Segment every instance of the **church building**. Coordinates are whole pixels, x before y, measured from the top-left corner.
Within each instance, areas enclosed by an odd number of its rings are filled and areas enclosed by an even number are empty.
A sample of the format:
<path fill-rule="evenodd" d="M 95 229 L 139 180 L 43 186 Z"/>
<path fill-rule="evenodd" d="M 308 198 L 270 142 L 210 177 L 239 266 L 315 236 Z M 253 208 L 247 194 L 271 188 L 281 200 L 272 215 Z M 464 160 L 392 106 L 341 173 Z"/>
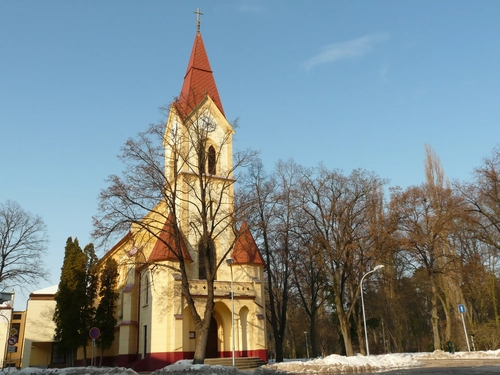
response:
<path fill-rule="evenodd" d="M 209 241 L 215 255 L 216 273 L 213 292 L 215 304 L 209 331 L 206 358 L 249 357 L 258 357 L 267 362 L 264 278 L 264 260 L 245 222 L 234 220 L 234 189 L 232 141 L 234 130 L 226 118 L 199 27 L 199 13 L 198 26 L 180 94 L 170 107 L 164 135 L 165 159 L 165 174 L 170 190 L 175 185 L 177 200 L 173 206 L 162 202 L 138 224 L 131 227 L 130 232 L 105 254 L 103 262 L 110 257 L 116 260 L 119 266 L 117 322 L 114 344 L 104 352 L 104 365 L 131 367 L 137 371 L 151 371 L 183 359 L 192 359 L 198 338 L 186 298 L 182 291 L 182 278 L 179 270 L 181 261 L 186 271 L 188 286 L 202 317 L 208 293 L 204 264 L 206 260 L 199 250 L 201 242 Z M 200 228 L 204 223 L 196 221 L 202 206 L 196 203 L 202 191 L 191 182 L 201 177 L 207 182 L 204 201 L 210 200 L 206 207 L 210 211 L 208 215 L 218 227 L 216 235 L 204 241 Z M 154 235 L 145 235 L 141 228 L 159 222 L 160 212 L 166 212 Z M 189 146 L 201 133 L 204 137 L 201 150 L 194 150 Z M 176 247 L 182 249 L 182 260 L 171 251 Z M 198 171 L 192 168 L 198 164 Z"/>

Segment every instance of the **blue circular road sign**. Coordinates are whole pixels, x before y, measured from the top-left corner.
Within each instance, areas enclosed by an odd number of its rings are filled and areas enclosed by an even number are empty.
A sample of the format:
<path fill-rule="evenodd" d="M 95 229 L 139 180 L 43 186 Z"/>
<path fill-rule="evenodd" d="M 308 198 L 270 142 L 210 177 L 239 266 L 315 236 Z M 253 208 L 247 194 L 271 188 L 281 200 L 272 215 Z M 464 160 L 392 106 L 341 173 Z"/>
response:
<path fill-rule="evenodd" d="M 100 332 L 99 328 L 95 327 L 92 327 L 89 332 L 90 338 L 91 338 L 95 340 L 96 339 L 100 336 Z"/>

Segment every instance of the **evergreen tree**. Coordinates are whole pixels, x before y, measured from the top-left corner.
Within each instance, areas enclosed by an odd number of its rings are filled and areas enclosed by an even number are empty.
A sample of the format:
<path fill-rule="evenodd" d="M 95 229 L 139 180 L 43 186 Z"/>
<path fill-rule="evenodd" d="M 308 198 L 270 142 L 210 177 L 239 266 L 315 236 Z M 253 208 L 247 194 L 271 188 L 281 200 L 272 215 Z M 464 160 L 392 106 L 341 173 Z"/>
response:
<path fill-rule="evenodd" d="M 117 324 L 117 320 L 115 317 L 116 303 L 119 295 L 116 291 L 116 287 L 118 278 L 118 264 L 113 258 L 107 258 L 104 268 L 100 276 L 100 286 L 99 293 L 100 301 L 96 311 L 95 322 L 101 333 L 99 338 L 97 340 L 97 344 L 101 351 L 101 363 L 103 353 L 106 349 L 110 348 L 114 340 L 115 325 Z"/>
<path fill-rule="evenodd" d="M 95 254 L 94 245 L 91 243 L 84 247 L 84 252 L 86 262 L 85 265 L 85 278 L 81 295 L 84 296 L 83 303 L 81 308 L 80 323 L 80 331 L 82 335 L 83 355 L 84 365 L 87 366 L 87 345 L 90 339 L 89 334 L 90 329 L 93 327 L 96 310 L 94 304 L 97 294 L 98 275 L 97 270 L 97 263 L 98 259 Z"/>
<path fill-rule="evenodd" d="M 56 305 L 53 319 L 56 325 L 54 338 L 60 348 L 65 351 L 66 359 L 69 366 L 75 366 L 76 350 L 83 345 L 81 327 L 79 323 L 81 319 L 81 311 L 82 303 L 85 299 L 86 258 L 84 253 L 81 249 L 77 239 L 73 241 L 70 236 L 66 242 L 65 253 L 58 290 L 55 296 Z"/>

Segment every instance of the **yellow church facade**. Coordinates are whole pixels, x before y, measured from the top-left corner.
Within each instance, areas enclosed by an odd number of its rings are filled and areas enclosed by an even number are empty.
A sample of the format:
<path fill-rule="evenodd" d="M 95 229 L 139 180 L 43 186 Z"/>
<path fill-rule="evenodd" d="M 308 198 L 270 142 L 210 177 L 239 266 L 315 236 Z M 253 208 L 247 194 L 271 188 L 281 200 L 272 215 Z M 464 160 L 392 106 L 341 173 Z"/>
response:
<path fill-rule="evenodd" d="M 179 269 L 179 258 L 173 254 L 172 248 L 180 248 L 187 277 L 189 290 L 194 299 L 197 310 L 203 313 L 208 293 L 206 278 L 199 254 L 200 234 L 196 222 L 199 208 L 195 202 L 201 193 L 189 182 L 200 177 L 189 168 L 190 160 L 199 161 L 198 150 L 188 147 L 196 125 L 202 122 L 201 128 L 206 136 L 203 146 L 206 154 L 200 173 L 209 176 L 212 202 L 206 207 L 219 209 L 213 218 L 220 228 L 212 240 L 215 253 L 215 262 L 218 266 L 214 284 L 214 306 L 205 358 L 238 357 L 257 357 L 267 361 L 264 280 L 264 261 L 246 224 L 241 222 L 236 230 L 231 222 L 234 208 L 232 135 L 235 131 L 226 119 L 201 35 L 198 29 L 179 98 L 172 104 L 165 128 L 164 142 L 165 152 L 165 175 L 167 180 L 176 181 L 179 198 L 175 203 L 175 209 L 162 202 L 139 223 L 132 226 L 129 233 L 107 252 L 103 259 L 114 258 L 119 266 L 117 321 L 113 346 L 104 353 L 104 364 L 131 367 L 138 371 L 151 371 L 180 360 L 193 358 L 198 337 L 185 296 L 182 291 L 182 279 Z"/>

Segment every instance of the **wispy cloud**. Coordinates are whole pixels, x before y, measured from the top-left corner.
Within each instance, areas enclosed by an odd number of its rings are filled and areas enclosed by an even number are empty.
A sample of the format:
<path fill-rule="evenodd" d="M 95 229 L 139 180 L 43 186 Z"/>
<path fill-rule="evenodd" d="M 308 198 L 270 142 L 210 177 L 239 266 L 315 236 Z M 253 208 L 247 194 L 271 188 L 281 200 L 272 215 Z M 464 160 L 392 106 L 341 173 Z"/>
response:
<path fill-rule="evenodd" d="M 259 5 L 251 5 L 248 4 L 244 5 L 240 5 L 237 9 L 238 12 L 244 13 L 248 13 L 252 14 L 259 13 L 263 11 L 263 7 Z"/>
<path fill-rule="evenodd" d="M 245 13 L 249 13 L 253 14 L 263 12 L 264 8 L 260 2 L 261 1 L 252 1 L 247 0 L 243 1 L 239 4 L 238 5 L 236 9 L 238 12 Z"/>
<path fill-rule="evenodd" d="M 335 62 L 341 60 L 350 59 L 363 56 L 372 50 L 375 44 L 381 43 L 385 41 L 389 38 L 389 34 L 381 33 L 379 34 L 368 35 L 355 39 L 339 43 L 328 45 L 324 47 L 322 52 L 315 56 L 307 60 L 304 64 L 305 69 L 308 71 L 318 65 Z"/>

